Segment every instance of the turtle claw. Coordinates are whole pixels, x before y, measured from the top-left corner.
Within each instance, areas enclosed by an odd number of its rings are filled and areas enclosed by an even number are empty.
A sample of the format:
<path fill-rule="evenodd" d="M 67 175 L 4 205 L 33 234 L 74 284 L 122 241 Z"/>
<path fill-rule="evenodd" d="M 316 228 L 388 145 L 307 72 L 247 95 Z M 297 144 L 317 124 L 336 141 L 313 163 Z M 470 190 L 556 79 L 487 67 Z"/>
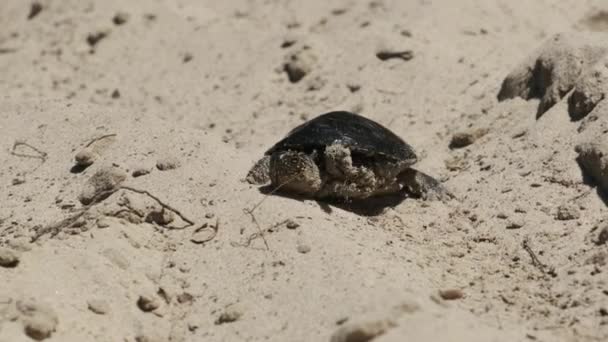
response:
<path fill-rule="evenodd" d="M 398 175 L 398 181 L 403 186 L 403 190 L 409 197 L 418 198 L 431 201 L 448 201 L 456 197 L 444 186 L 436 179 L 422 172 L 409 167 Z"/>

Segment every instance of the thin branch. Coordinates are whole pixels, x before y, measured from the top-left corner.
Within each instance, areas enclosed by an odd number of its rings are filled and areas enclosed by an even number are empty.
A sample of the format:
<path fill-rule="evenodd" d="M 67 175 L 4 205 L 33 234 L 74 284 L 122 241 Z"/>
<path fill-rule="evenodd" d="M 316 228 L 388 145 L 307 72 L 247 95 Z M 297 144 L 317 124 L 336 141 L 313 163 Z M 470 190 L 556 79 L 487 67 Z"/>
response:
<path fill-rule="evenodd" d="M 47 153 L 25 142 L 19 141 L 15 141 L 12 148 L 10 154 L 20 157 L 36 159 L 39 159 L 45 162 L 48 155 Z M 16 149 L 20 146 L 24 146 L 32 150 L 37 153 L 37 155 L 22 153 L 16 151 Z"/>
<path fill-rule="evenodd" d="M 93 139 L 88 142 L 85 146 L 86 147 L 88 147 L 95 143 L 99 141 L 110 137 L 114 137 L 118 135 L 116 134 L 107 134 Z"/>
<path fill-rule="evenodd" d="M 528 253 L 531 258 L 532 262 L 532 265 L 538 268 L 542 273 L 546 273 L 545 270 L 546 265 L 543 264 L 532 249 L 527 238 L 525 238 L 522 242 L 522 246 L 527 253 Z"/>
<path fill-rule="evenodd" d="M 184 216 L 181 212 L 170 205 L 165 203 L 157 197 L 153 195 L 149 192 L 145 190 L 141 190 L 137 189 L 127 186 L 120 186 L 119 189 L 121 189 L 145 195 L 153 199 L 165 209 L 167 209 L 173 212 L 179 216 L 184 222 L 188 223 L 188 225 L 183 227 L 177 228 L 173 229 L 182 229 L 186 228 L 195 224 L 193 221 Z"/>

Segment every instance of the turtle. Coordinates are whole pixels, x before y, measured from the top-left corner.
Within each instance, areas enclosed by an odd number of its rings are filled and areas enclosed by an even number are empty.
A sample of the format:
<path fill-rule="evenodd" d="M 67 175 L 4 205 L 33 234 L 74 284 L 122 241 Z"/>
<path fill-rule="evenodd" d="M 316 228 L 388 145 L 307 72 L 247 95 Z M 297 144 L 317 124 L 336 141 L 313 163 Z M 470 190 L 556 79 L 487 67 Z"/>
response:
<path fill-rule="evenodd" d="M 275 189 L 285 192 L 318 199 L 326 199 L 361 200 L 379 196 L 401 194 L 408 197 L 428 199 L 446 199 L 454 197 L 439 181 L 424 173 L 410 167 L 418 160 L 413 148 L 393 132 L 380 124 L 361 115 L 345 111 L 334 111 L 323 114 L 292 129 L 286 136 L 265 152 L 264 156 L 254 164 L 248 173 L 246 179 L 249 183 L 259 185 L 272 185 Z"/>

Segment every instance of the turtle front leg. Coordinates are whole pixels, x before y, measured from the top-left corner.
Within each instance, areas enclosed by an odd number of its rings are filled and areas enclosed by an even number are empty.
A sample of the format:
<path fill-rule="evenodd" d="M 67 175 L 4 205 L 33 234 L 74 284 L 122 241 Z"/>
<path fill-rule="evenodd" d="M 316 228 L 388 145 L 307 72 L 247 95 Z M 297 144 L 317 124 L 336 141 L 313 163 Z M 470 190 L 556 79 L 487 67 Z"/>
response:
<path fill-rule="evenodd" d="M 397 180 L 403 187 L 403 191 L 411 197 L 416 198 L 421 198 L 425 200 L 438 200 L 445 201 L 454 198 L 454 195 L 437 180 L 427 174 L 411 168 L 407 168 L 397 176 Z"/>

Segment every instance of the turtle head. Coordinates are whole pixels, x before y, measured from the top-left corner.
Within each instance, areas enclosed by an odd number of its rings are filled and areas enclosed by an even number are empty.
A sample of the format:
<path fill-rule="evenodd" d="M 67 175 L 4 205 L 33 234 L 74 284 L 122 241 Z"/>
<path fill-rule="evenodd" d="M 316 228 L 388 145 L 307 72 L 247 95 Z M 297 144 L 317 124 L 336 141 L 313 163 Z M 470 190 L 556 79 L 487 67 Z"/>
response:
<path fill-rule="evenodd" d="M 272 185 L 283 190 L 302 194 L 313 195 L 319 191 L 322 186 L 322 182 L 319 168 L 315 162 L 315 155 L 297 151 L 288 150 L 286 151 L 277 151 L 271 154 L 269 171 Z"/>

